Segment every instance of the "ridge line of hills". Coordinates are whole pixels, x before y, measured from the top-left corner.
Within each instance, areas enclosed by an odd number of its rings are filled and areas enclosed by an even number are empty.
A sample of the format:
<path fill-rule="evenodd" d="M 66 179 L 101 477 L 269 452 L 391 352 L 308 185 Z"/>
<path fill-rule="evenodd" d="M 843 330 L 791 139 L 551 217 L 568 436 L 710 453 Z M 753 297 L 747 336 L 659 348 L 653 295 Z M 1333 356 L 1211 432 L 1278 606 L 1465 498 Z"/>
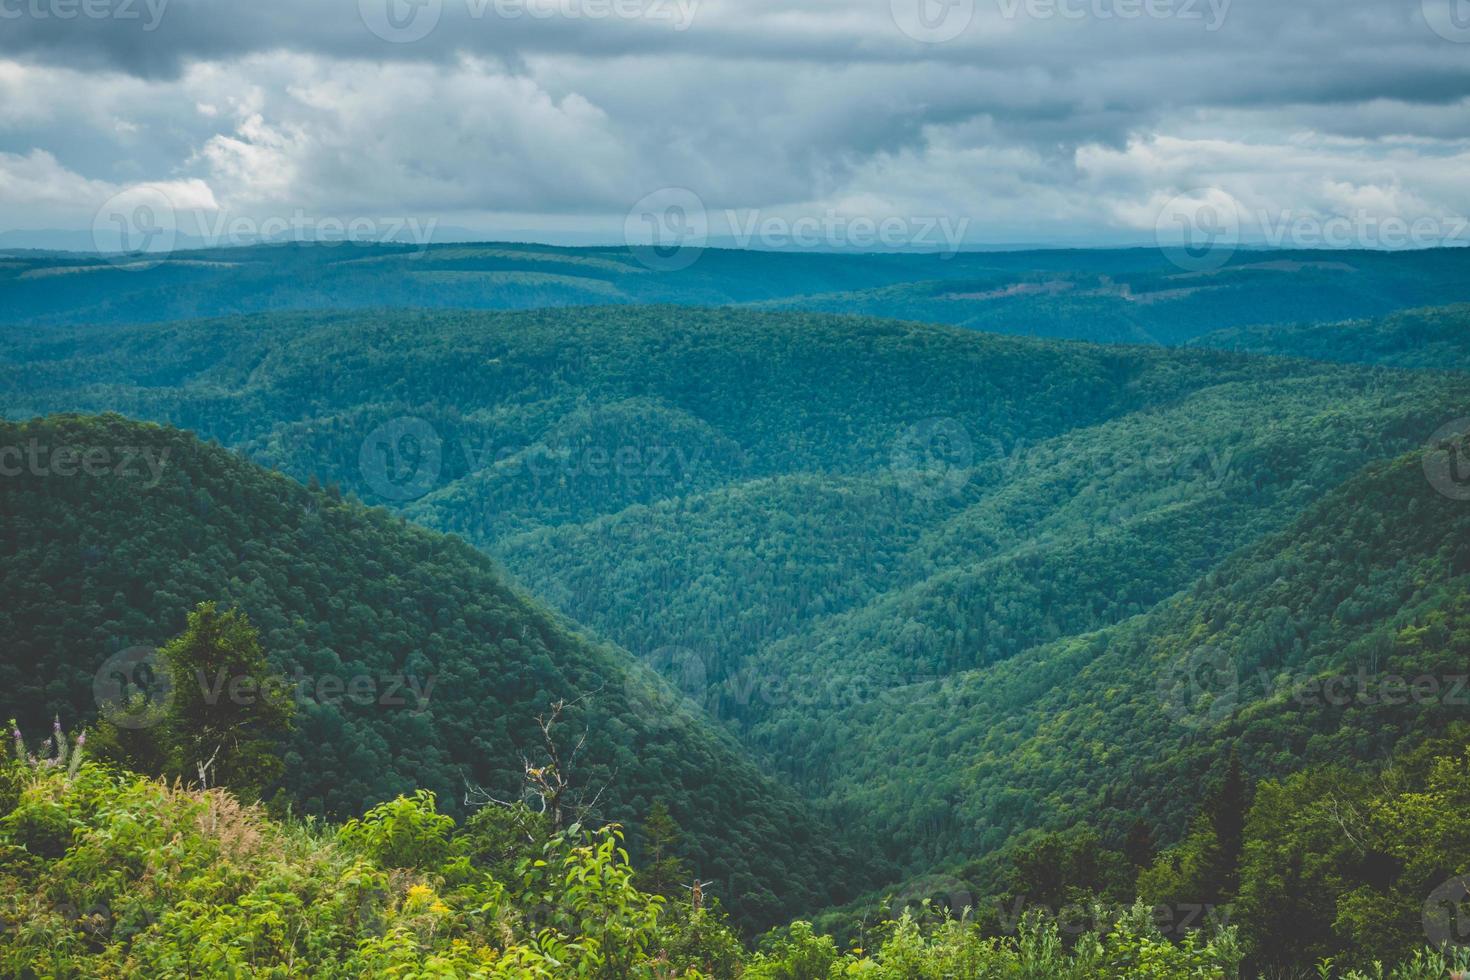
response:
<path fill-rule="evenodd" d="M 1124 343 L 1181 344 L 1215 330 L 1383 316 L 1405 308 L 1470 301 L 1470 249 L 1443 248 L 1412 252 L 1241 249 L 1220 255 L 1210 268 L 1179 267 L 1160 249 L 1004 251 L 932 255 L 799 253 L 707 249 L 689 267 L 675 271 L 648 268 L 631 249 L 461 243 L 417 248 L 391 245 L 303 244 L 250 246 L 109 259 L 11 252 L 0 267 L 0 331 L 71 324 L 116 324 L 294 310 L 410 308 L 530 309 L 594 304 L 716 306 L 853 314 L 951 324 L 978 330 Z"/>
<path fill-rule="evenodd" d="M 1016 711 L 1099 659 L 1098 636 L 1151 662 L 1148 678 L 1193 649 L 1176 641 L 1161 655 L 1139 631 L 1224 567 L 1285 530 L 1355 474 L 1414 449 L 1470 402 L 1470 378 L 1395 363 L 1429 324 L 1456 366 L 1464 307 L 1338 325 L 1337 341 L 1371 331 L 1388 366 L 1326 363 L 1238 353 L 1102 346 L 986 335 L 949 328 L 805 314 L 653 307 L 496 313 L 440 312 L 308 313 L 60 331 L 14 344 L 0 371 L 18 413 L 115 410 L 189 426 L 282 471 L 385 502 L 407 517 L 465 536 L 574 621 L 632 651 L 671 683 L 651 704 L 677 703 L 714 737 L 729 738 L 819 804 L 818 813 L 884 841 L 882 869 L 830 857 L 811 862 L 844 868 L 821 900 L 816 878 L 794 881 L 792 899 L 729 861 L 749 921 L 775 921 L 781 908 L 839 903 L 864 883 L 949 865 L 980 852 L 992 863 L 1023 835 L 1099 805 L 1138 804 L 1144 777 L 1166 781 L 1174 807 L 1150 816 L 1160 841 L 1179 838 L 1207 775 L 1239 736 L 1184 739 L 1178 768 L 1135 771 L 1104 751 L 1085 780 L 1058 763 L 1039 714 L 980 731 L 908 701 L 844 695 L 841 678 L 877 691 L 971 690 L 977 677 L 1016 693 Z M 1266 623 L 1225 602 L 1267 639 L 1319 628 L 1336 638 L 1335 611 L 1304 606 Z M 1147 685 L 1119 710 L 1156 724 L 1164 706 Z M 474 467 L 455 451 L 490 438 L 491 467 Z M 790 693 L 819 677 L 839 677 L 839 689 L 798 700 Z M 933 785 L 913 785 L 875 770 L 909 771 L 919 758 Z M 1283 334 L 1280 353 L 1299 354 L 1307 328 Z M 631 449 L 632 468 L 584 465 Z M 1386 572 L 1348 567 L 1370 590 Z M 1246 755 L 1256 775 L 1287 765 Z M 693 831 L 703 847 L 724 848 L 700 823 Z M 1376 505 L 1414 496 L 1404 481 Z M 655 473 L 650 450 L 676 464 Z"/>

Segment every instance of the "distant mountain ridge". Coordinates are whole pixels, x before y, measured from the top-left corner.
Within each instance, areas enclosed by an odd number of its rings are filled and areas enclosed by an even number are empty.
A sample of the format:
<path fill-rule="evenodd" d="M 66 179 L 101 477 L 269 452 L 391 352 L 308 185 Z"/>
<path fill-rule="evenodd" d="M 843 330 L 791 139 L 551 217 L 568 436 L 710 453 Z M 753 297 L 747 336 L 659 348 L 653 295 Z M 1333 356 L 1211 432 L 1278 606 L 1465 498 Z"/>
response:
<path fill-rule="evenodd" d="M 1193 339 L 1191 346 L 1251 353 L 1301 357 L 1341 363 L 1376 364 L 1406 368 L 1462 372 L 1470 370 L 1470 305 L 1461 304 L 1452 306 L 1406 310 L 1379 318 L 1328 323 L 1291 324 L 1232 329 L 1215 332 Z"/>
<path fill-rule="evenodd" d="M 1470 249 L 1446 248 L 1415 252 L 1240 250 L 1220 255 L 1219 268 L 1182 268 L 1157 248 L 963 252 L 944 254 L 790 252 L 709 248 L 679 255 L 674 269 L 635 249 L 491 243 L 412 244 L 292 243 L 107 257 L 12 252 L 0 261 L 0 327 L 135 323 L 269 311 L 403 307 L 489 309 L 522 309 L 596 304 L 722 306 L 751 304 L 770 309 L 842 313 L 946 323 L 987 331 L 1112 342 L 1178 344 L 1212 331 L 1266 324 L 1331 321 L 1383 315 L 1408 307 L 1470 301 Z"/>

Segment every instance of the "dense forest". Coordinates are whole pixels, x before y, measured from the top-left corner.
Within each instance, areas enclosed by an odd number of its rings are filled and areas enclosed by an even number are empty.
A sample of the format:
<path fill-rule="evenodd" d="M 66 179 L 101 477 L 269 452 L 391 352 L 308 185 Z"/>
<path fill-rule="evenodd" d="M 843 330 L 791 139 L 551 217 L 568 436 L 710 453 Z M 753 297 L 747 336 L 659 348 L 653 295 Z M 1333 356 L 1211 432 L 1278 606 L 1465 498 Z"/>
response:
<path fill-rule="evenodd" d="M 686 268 L 666 269 L 626 247 L 567 248 L 517 243 L 419 245 L 360 242 L 289 243 L 190 249 L 180 240 L 179 251 L 125 261 L 78 254 L 0 250 L 0 332 L 12 324 L 26 334 L 39 325 L 133 323 L 269 311 L 404 308 L 527 309 L 600 304 L 722 306 L 852 314 L 951 324 L 979 330 L 1107 342 L 1178 344 L 1209 331 L 1260 325 L 1318 322 L 1377 316 L 1409 307 L 1470 301 L 1470 250 L 1458 248 L 1390 252 L 1366 250 L 1238 250 L 1219 270 L 1184 270 L 1158 248 L 872 254 L 707 248 Z"/>
<path fill-rule="evenodd" d="M 570 704 L 555 737 L 567 751 L 585 736 L 575 778 L 589 802 L 605 787 L 595 815 L 634 824 L 660 799 L 683 830 L 701 875 L 719 880 L 728 907 L 745 925 L 770 924 L 794 909 L 820 907 L 851 889 L 857 860 L 796 798 L 761 774 L 728 739 L 656 692 L 658 682 L 620 652 L 587 638 L 508 585 L 489 560 L 463 543 L 272 473 L 183 433 L 112 416 L 0 424 L 0 445 L 105 448 L 127 447 L 140 460 L 121 478 L 114 467 L 73 479 L 29 472 L 6 479 L 0 510 L 0 619 L 10 640 L 0 671 L 12 713 L 29 729 L 54 717 L 87 718 L 97 714 L 95 687 L 118 669 L 132 677 L 155 664 L 128 660 L 129 651 L 155 648 L 180 630 L 199 602 L 217 601 L 242 610 L 258 628 L 274 669 L 292 681 L 305 677 L 305 706 L 280 748 L 285 767 L 277 788 L 294 813 L 336 818 L 415 789 L 430 790 L 455 814 L 469 789 L 514 797 L 523 778 L 522 757 L 540 765 L 543 743 L 536 721 L 558 700 Z M 141 459 L 162 460 L 154 486 Z"/>
<path fill-rule="evenodd" d="M 664 307 L 271 313 L 155 324 L 52 326 L 5 345 L 0 452 L 0 623 L 12 639 L 0 667 L 19 735 L 0 816 L 0 886 L 9 970 L 47 974 L 303 970 L 505 976 L 1434 976 L 1457 967 L 1458 879 L 1470 857 L 1464 683 L 1470 664 L 1470 514 L 1460 500 L 1452 423 L 1470 403 L 1462 350 L 1467 308 L 1420 309 L 1372 319 L 1204 334 L 1189 349 L 1097 345 L 822 313 Z M 239 676 L 250 691 L 288 682 L 295 698 L 224 697 Z M 82 753 L 64 732 L 33 748 L 52 721 L 89 730 Z M 178 855 L 168 877 L 152 871 L 163 847 Z"/>
<path fill-rule="evenodd" d="M 961 725 L 913 745 L 938 719 L 911 701 L 933 687 L 1007 685 L 1006 660 L 1060 642 L 1092 650 L 1094 632 L 1135 619 L 1290 522 L 1365 465 L 1415 449 L 1446 420 L 1444 405 L 1470 402 L 1465 376 L 1214 353 L 1069 344 L 878 321 L 661 307 L 498 314 L 290 315 L 109 330 L 107 355 L 90 356 L 65 334 L 21 350 L 26 363 L 7 370 L 20 399 L 37 409 L 112 409 L 189 426 L 303 480 L 317 479 L 482 546 L 534 594 L 662 672 L 687 710 L 720 726 L 847 825 L 868 825 L 901 871 L 917 874 L 1059 818 L 1060 808 L 1020 802 L 1025 779 L 1009 787 L 1009 804 L 993 804 L 959 788 L 981 753 Z M 392 446 L 393 464 L 434 478 L 399 486 L 363 448 L 396 419 L 427 427 Z M 1166 839 L 1178 836 L 1200 789 L 1181 779 L 1160 824 Z M 925 786 L 907 786 L 902 754 L 866 742 L 870 728 L 930 762 Z M 903 455 L 924 427 L 954 428 L 950 455 Z"/>
<path fill-rule="evenodd" d="M 826 778 L 822 785 L 855 819 L 878 816 L 874 834 L 910 863 L 932 854 L 999 854 L 1025 837 L 1016 828 L 1062 829 L 1084 821 L 1119 848 L 1140 820 L 1156 842 L 1181 840 L 1208 784 L 1222 777 L 1234 752 L 1248 776 L 1280 778 L 1306 765 L 1351 760 L 1372 772 L 1463 719 L 1469 697 L 1461 689 L 1470 666 L 1466 629 L 1470 564 L 1465 510 L 1427 485 L 1418 457 L 1372 466 L 1280 532 L 1243 551 L 1149 613 L 1101 631 L 1041 644 L 1000 665 L 914 686 L 906 695 L 855 706 L 833 725 L 809 725 L 796 718 L 766 736 L 773 743 L 800 745 Z M 952 873 L 985 894 L 1001 882 L 994 868 L 982 862 Z M 1393 690 L 1412 680 L 1433 688 L 1420 697 Z"/>
<path fill-rule="evenodd" d="M 1441 371 L 1464 371 L 1470 368 L 1470 334 L 1465 327 L 1470 320 L 1470 307 L 1460 306 L 1409 310 L 1379 318 L 1325 323 L 1307 322 L 1267 327 L 1236 328 L 1207 334 L 1192 341 L 1194 345 L 1219 349 L 1308 358 L 1323 361 L 1376 364 Z"/>
<path fill-rule="evenodd" d="M 1470 57 L 1470 0 L 0 0 L 0 937 L 0 980 L 1470 980 Z"/>

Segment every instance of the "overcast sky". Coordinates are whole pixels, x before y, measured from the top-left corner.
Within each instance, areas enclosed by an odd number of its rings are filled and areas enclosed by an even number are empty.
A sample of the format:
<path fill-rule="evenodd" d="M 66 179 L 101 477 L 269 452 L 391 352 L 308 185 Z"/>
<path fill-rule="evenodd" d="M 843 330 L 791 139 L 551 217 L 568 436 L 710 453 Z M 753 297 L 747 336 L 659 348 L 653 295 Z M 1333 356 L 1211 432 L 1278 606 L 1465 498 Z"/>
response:
<path fill-rule="evenodd" d="M 885 221 L 922 242 L 1139 243 L 1176 222 L 1172 208 L 1238 222 L 1244 239 L 1348 234 L 1340 244 L 1396 246 L 1402 227 L 1465 244 L 1470 186 L 1470 0 L 750 0 L 0 0 L 0 229 L 92 229 L 114 200 L 153 200 L 176 211 L 180 228 L 243 232 L 264 222 L 391 222 L 551 240 L 619 240 L 649 214 L 707 225 L 709 234 L 780 247 L 782 230 L 840 245 Z"/>

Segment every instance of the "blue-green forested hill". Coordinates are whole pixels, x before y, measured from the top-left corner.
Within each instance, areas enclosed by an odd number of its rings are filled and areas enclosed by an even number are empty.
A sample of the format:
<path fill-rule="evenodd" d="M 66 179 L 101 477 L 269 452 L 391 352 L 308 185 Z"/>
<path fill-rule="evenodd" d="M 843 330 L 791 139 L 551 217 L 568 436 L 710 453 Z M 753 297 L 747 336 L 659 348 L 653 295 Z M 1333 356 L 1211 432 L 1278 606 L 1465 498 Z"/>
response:
<path fill-rule="evenodd" d="M 959 934 L 919 927 L 918 943 L 1019 942 L 1005 908 L 1133 901 L 1227 909 L 1240 926 L 1207 955 L 1257 971 L 1306 969 L 1335 954 L 1344 968 L 1413 955 L 1421 896 L 1457 873 L 1463 828 L 1424 817 L 1422 799 L 1457 799 L 1464 717 L 1450 693 L 1465 661 L 1465 512 L 1455 421 L 1470 414 L 1470 376 L 1458 370 L 1464 307 L 1427 308 L 1341 323 L 1209 334 L 1192 347 L 1098 344 L 810 311 L 660 304 L 501 311 L 379 309 L 248 313 L 152 323 L 53 324 L 13 335 L 0 363 L 11 477 L 2 481 L 5 623 L 16 641 L 0 664 L 25 729 L 53 714 L 92 720 L 98 664 L 121 649 L 189 636 L 198 602 L 217 601 L 247 614 L 277 668 L 438 677 L 428 713 L 310 705 L 278 741 L 282 768 L 267 800 L 278 811 L 341 817 L 423 786 L 455 817 L 477 786 L 503 800 L 559 770 L 539 765 L 537 714 L 559 699 L 574 702 L 578 790 L 606 787 L 595 814 L 629 824 L 634 857 L 670 896 L 696 875 L 745 928 L 807 914 L 863 948 L 901 942 L 902 931 L 868 935 L 883 895 L 933 895 L 976 910 Z M 170 449 L 154 487 L 117 479 L 64 480 L 28 469 L 30 443 Z M 1283 852 L 1332 853 L 1333 874 L 1295 867 L 1321 901 L 1297 910 L 1311 940 L 1291 953 L 1275 927 L 1295 887 L 1273 878 Z M 870 969 L 796 926 L 767 951 L 766 965 L 829 956 L 836 969 Z M 168 773 L 171 757 L 110 733 L 99 751 Z M 1373 694 L 1405 677 L 1437 682 L 1432 697 L 1391 702 Z M 1368 693 L 1345 704 L 1320 695 L 1336 679 Z M 1351 805 L 1349 845 L 1320 839 Z M 1314 808 L 1322 784 L 1338 809 Z"/>
<path fill-rule="evenodd" d="M 705 249 L 672 271 L 628 248 L 568 248 L 510 243 L 454 244 L 420 247 L 387 244 L 321 243 L 202 249 L 147 256 L 106 258 L 66 253 L 0 252 L 0 324 L 26 332 L 57 325 L 133 323 L 269 311 L 402 307 L 520 309 L 607 304 L 752 305 L 758 308 L 865 315 L 951 324 L 987 331 L 1111 342 L 1177 344 L 1214 330 L 1380 316 L 1408 307 L 1470 301 L 1470 249 L 1452 248 L 1401 252 L 1243 249 L 1220 257 L 1221 267 L 1204 270 L 1173 264 L 1166 252 L 1150 248 L 909 254 L 873 254 Z"/>

